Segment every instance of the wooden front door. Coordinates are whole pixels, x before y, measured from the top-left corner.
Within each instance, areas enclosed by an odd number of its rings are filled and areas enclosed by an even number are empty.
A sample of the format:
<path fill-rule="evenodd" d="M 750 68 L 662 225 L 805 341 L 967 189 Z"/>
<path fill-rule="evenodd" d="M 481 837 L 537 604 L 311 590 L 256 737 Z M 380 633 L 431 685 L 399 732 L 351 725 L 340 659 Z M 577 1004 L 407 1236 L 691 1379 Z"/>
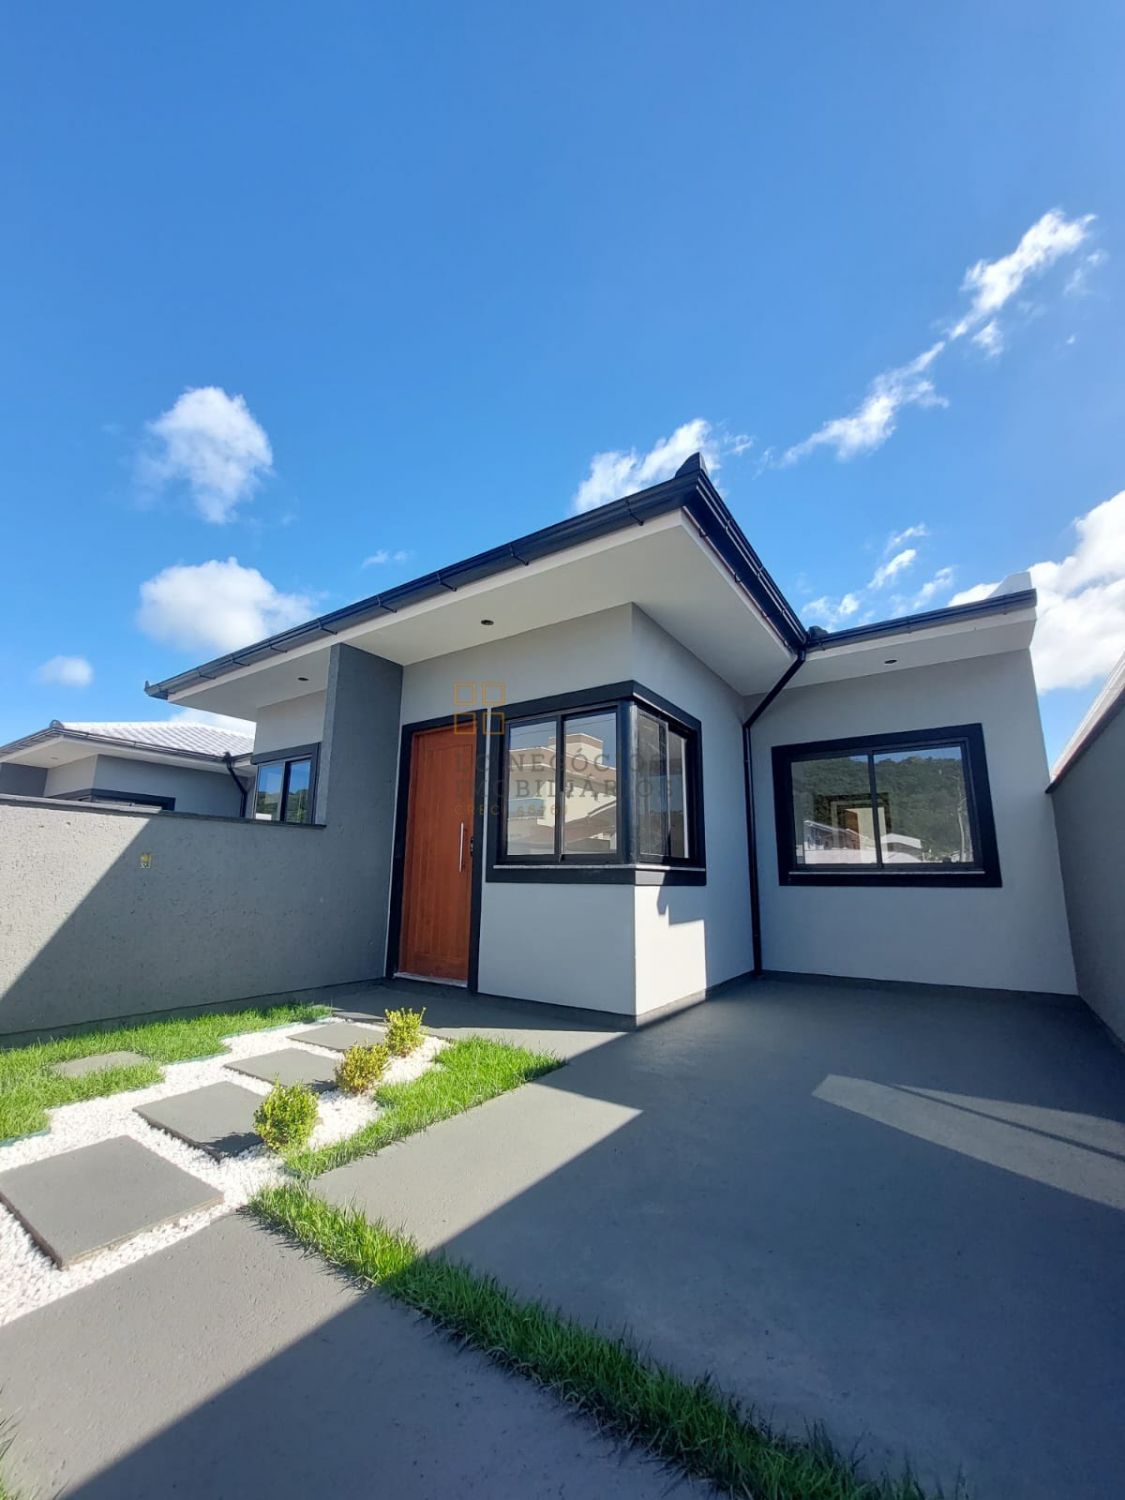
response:
<path fill-rule="evenodd" d="M 436 979 L 466 982 L 469 976 L 476 746 L 475 726 L 471 731 L 450 727 L 415 732 L 412 738 L 402 896 L 402 912 L 398 972 Z"/>

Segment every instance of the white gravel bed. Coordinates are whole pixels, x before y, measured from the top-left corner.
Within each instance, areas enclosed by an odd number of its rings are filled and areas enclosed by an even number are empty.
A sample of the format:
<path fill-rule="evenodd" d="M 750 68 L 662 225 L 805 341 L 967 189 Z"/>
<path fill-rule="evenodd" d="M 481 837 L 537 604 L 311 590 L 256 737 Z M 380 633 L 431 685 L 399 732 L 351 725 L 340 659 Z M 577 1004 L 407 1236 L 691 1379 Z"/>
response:
<path fill-rule="evenodd" d="M 302 1033 L 324 1022 L 311 1022 L 229 1037 L 225 1053 L 204 1060 L 164 1065 L 164 1081 L 148 1087 L 50 1109 L 50 1134 L 27 1137 L 0 1148 L 0 1172 L 120 1135 L 132 1136 L 147 1148 L 223 1191 L 223 1204 L 185 1216 L 62 1271 L 36 1245 L 15 1217 L 0 1204 L 0 1326 L 177 1242 L 245 1204 L 259 1188 L 284 1176 L 279 1160 L 262 1145 L 220 1160 L 143 1121 L 134 1111 L 138 1106 L 219 1081 L 233 1082 L 264 1097 L 272 1085 L 225 1068 L 231 1059 L 257 1056 L 299 1044 L 311 1052 L 337 1060 L 341 1054 L 299 1040 Z M 351 1135 L 378 1115 L 379 1109 L 371 1099 L 330 1090 L 318 1095 L 318 1120 L 310 1144 L 317 1148 Z M 429 1035 L 419 1050 L 406 1059 L 393 1059 L 382 1081 L 392 1083 L 411 1081 L 427 1070 L 446 1043 Z"/>

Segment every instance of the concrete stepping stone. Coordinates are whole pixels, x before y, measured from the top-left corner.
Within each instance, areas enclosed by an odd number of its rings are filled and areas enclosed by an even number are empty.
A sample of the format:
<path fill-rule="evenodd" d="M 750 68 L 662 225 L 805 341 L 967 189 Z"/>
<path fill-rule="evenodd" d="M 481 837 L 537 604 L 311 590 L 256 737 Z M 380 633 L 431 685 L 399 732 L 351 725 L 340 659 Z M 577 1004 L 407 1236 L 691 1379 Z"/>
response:
<path fill-rule="evenodd" d="M 253 1126 L 254 1113 L 262 1101 L 261 1095 L 231 1082 L 219 1082 L 137 1107 L 135 1111 L 145 1121 L 218 1158 L 239 1153 L 262 1143 Z"/>
<path fill-rule="evenodd" d="M 221 1191 L 150 1151 L 130 1137 L 120 1136 L 0 1173 L 0 1200 L 10 1209 L 44 1251 L 63 1269 L 150 1229 L 222 1202 Z"/>
<path fill-rule="evenodd" d="M 270 1053 L 231 1061 L 225 1064 L 228 1069 L 271 1084 L 279 1080 L 282 1084 L 304 1083 L 318 1090 L 334 1086 L 335 1064 L 333 1060 L 299 1048 L 287 1048 Z"/>
<path fill-rule="evenodd" d="M 51 1071 L 60 1076 L 70 1078 L 79 1078 L 94 1072 L 146 1063 L 150 1060 L 142 1055 L 132 1051 L 115 1051 L 60 1062 L 53 1065 Z"/>
<path fill-rule="evenodd" d="M 371 1045 L 382 1041 L 386 1035 L 383 1027 L 363 1026 L 348 1022 L 332 1021 L 299 1034 L 290 1034 L 290 1039 L 342 1052 L 354 1045 Z"/>

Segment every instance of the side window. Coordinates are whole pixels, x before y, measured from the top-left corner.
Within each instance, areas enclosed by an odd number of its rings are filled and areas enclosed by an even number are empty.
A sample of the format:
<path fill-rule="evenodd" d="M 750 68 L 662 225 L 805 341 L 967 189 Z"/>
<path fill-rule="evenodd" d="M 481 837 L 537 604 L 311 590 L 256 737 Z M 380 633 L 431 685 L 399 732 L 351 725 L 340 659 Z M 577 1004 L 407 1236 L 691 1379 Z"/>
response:
<path fill-rule="evenodd" d="M 779 870 L 782 883 L 906 884 L 937 880 L 946 884 L 999 885 L 1000 874 L 981 725 L 964 726 L 773 749 Z"/>
<path fill-rule="evenodd" d="M 315 777 L 315 753 L 310 753 L 258 763 L 253 805 L 253 819 L 260 821 L 308 823 L 312 821 L 312 796 Z"/>

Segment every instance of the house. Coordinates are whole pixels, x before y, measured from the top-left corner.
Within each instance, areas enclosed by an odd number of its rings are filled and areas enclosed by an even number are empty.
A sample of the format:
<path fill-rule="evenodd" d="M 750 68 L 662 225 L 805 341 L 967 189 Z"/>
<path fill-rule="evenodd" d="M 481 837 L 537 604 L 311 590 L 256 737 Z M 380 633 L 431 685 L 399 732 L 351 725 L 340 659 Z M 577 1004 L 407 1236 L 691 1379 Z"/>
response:
<path fill-rule="evenodd" d="M 275 823 L 255 846 L 260 883 L 242 871 L 237 886 L 261 940 L 219 997 L 398 974 L 509 996 L 646 1018 L 701 997 L 732 978 L 763 970 L 1073 995 L 1075 979 L 1030 648 L 1036 597 L 1021 575 L 978 602 L 829 633 L 804 627 L 736 523 L 696 455 L 671 480 L 339 610 L 146 688 L 158 700 L 254 720 L 256 781 L 246 816 Z M 266 866 L 267 845 L 292 874 Z"/>
<path fill-rule="evenodd" d="M 47 728 L 0 747 L 0 793 L 148 809 L 236 817 L 243 813 L 250 774 L 249 757 L 253 740 L 245 734 L 188 721 L 83 723 L 52 721 Z"/>

